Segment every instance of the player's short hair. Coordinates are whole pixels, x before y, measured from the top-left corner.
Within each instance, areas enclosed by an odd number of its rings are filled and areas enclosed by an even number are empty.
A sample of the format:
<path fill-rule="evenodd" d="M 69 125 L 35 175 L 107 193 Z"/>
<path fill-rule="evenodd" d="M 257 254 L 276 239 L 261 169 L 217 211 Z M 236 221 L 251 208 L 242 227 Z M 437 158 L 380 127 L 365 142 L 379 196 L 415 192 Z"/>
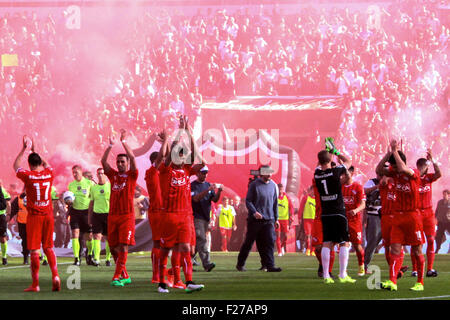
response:
<path fill-rule="evenodd" d="M 149 158 L 152 164 L 153 163 L 156 161 L 156 160 L 158 156 L 159 152 L 155 151 L 156 152 L 152 152 Z"/>
<path fill-rule="evenodd" d="M 97 173 L 101 170 L 105 171 L 104 170 L 104 168 L 100 167 L 99 168 L 98 167 L 96 171 Z"/>
<path fill-rule="evenodd" d="M 284 187 L 282 183 L 278 183 L 280 184 L 277 184 L 278 188 Z"/>
<path fill-rule="evenodd" d="M 78 170 L 82 171 L 82 167 L 79 165 L 77 164 L 73 166 L 72 169 L 73 170 Z"/>
<path fill-rule="evenodd" d="M 87 176 L 92 176 L 92 172 L 90 171 L 86 171 L 82 172 L 82 175 L 86 177 Z"/>
<path fill-rule="evenodd" d="M 419 158 L 416 162 L 416 166 L 418 167 L 422 167 L 426 165 L 427 163 L 427 159 L 423 158 Z"/>
<path fill-rule="evenodd" d="M 351 174 L 353 174 L 355 169 L 354 166 L 350 166 L 348 169 L 348 172 Z"/>
<path fill-rule="evenodd" d="M 129 156 L 125 153 L 121 153 L 117 155 L 116 159 L 120 157 L 124 157 L 128 160 L 127 161 L 129 160 Z"/>
<path fill-rule="evenodd" d="M 443 189 L 443 194 L 449 194 L 450 192 L 450 190 L 449 189 L 445 189 L 444 191 Z"/>
<path fill-rule="evenodd" d="M 318 160 L 320 165 L 324 165 L 330 163 L 332 159 L 332 155 L 326 150 L 322 150 L 317 154 Z"/>
<path fill-rule="evenodd" d="M 38 166 L 42 164 L 42 160 L 39 154 L 38 154 L 34 152 L 32 154 L 31 152 L 29 156 L 28 157 L 28 163 L 29 165 L 34 167 Z"/>
<path fill-rule="evenodd" d="M 392 165 L 396 165 L 396 163 L 394 155 L 392 154 L 388 160 L 388 162 Z M 406 158 L 405 154 L 401 151 L 399 149 L 398 153 L 403 162 L 406 163 Z"/>

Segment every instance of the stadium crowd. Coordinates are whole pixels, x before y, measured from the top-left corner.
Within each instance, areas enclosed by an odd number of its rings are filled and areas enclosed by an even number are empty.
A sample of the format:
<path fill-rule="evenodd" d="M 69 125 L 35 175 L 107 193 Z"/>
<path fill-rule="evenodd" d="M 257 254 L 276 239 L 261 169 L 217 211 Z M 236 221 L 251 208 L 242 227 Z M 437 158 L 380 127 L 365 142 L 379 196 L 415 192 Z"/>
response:
<path fill-rule="evenodd" d="M 3 67 L 0 76 L 0 136 L 7 136 L 12 132 L 34 132 L 45 140 L 46 124 L 55 120 L 62 135 L 69 123 L 81 127 L 83 136 L 78 149 L 100 156 L 99 144 L 106 145 L 105 132 L 124 126 L 141 144 L 149 133 L 176 124 L 179 114 L 187 114 L 192 120 L 200 114 L 200 106 L 204 99 L 228 100 L 239 95 L 339 95 L 345 101 L 337 143 L 344 146 L 343 151 L 351 155 L 361 181 L 372 177 L 378 158 L 388 138 L 386 132 L 399 137 L 409 137 L 404 142 L 403 149 L 419 151 L 432 146 L 435 158 L 448 168 L 448 125 L 438 125 L 436 121 L 447 119 L 449 88 L 449 54 L 450 27 L 439 20 L 437 6 L 432 3 L 398 1 L 371 13 L 338 8 L 320 9 L 309 7 L 298 13 L 287 13 L 275 6 L 253 14 L 246 7 L 230 13 L 226 10 L 200 10 L 191 17 L 162 11 L 157 15 L 143 12 L 111 46 L 127 47 L 126 62 L 112 73 L 104 75 L 103 84 L 87 90 L 82 84 L 89 66 L 88 55 L 78 47 L 80 39 L 65 27 L 63 19 L 49 17 L 43 18 L 34 13 L 5 14 L 0 20 L 0 48 L 2 53 L 18 53 L 20 64 L 16 67 Z M 1 167 L 10 167 L 11 157 L 8 153 L 0 153 Z M 3 141 L 6 150 L 13 148 L 15 141 Z"/>

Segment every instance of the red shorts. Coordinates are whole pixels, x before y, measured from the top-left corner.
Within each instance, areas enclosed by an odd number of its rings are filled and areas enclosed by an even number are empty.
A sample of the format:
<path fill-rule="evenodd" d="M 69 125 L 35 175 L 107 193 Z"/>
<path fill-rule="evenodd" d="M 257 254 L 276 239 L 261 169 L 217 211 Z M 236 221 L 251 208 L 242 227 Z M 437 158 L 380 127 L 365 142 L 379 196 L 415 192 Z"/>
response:
<path fill-rule="evenodd" d="M 152 233 L 152 239 L 155 241 L 159 241 L 161 236 L 160 235 L 160 223 L 161 215 L 160 211 L 154 211 L 150 212 L 149 210 L 148 214 L 150 226 Z"/>
<path fill-rule="evenodd" d="M 423 230 L 427 238 L 428 237 L 435 237 L 436 233 L 436 228 L 437 222 L 433 211 L 431 207 L 426 209 L 420 210 L 421 212 L 422 218 Z"/>
<path fill-rule="evenodd" d="M 279 224 L 280 224 L 280 228 L 279 231 L 283 233 L 288 233 L 289 231 L 289 220 L 278 220 Z"/>
<path fill-rule="evenodd" d="M 357 216 L 349 219 L 348 220 L 349 240 L 352 244 L 362 244 L 362 220 L 361 216 Z"/>
<path fill-rule="evenodd" d="M 423 244 L 424 240 L 421 214 L 417 211 L 409 211 L 405 212 L 395 212 L 393 219 L 392 227 L 391 232 L 391 244 L 396 243 L 396 244 L 409 245 L 415 246 Z"/>
<path fill-rule="evenodd" d="M 313 233 L 314 223 L 315 219 L 303 219 L 303 225 L 304 231 L 306 236 L 311 236 Z"/>
<path fill-rule="evenodd" d="M 222 237 L 227 237 L 229 239 L 231 238 L 232 230 L 232 229 L 220 227 L 220 232 Z"/>
<path fill-rule="evenodd" d="M 382 214 L 381 217 L 381 231 L 383 242 L 384 247 L 386 248 L 390 246 L 391 242 L 390 238 L 391 236 L 391 232 L 394 216 L 391 214 Z"/>
<path fill-rule="evenodd" d="M 120 244 L 135 245 L 135 222 L 134 215 L 108 215 L 108 242 L 110 247 L 114 247 Z"/>
<path fill-rule="evenodd" d="M 323 232 L 321 219 L 320 218 L 318 219 L 314 219 L 314 223 L 312 233 L 312 246 L 317 246 L 322 245 L 323 241 Z"/>
<path fill-rule="evenodd" d="M 173 248 L 175 244 L 182 243 L 186 243 L 191 244 L 193 232 L 192 231 L 192 220 L 188 214 L 184 213 L 170 213 L 169 212 L 161 214 L 160 231 L 160 244 L 162 248 Z"/>
<path fill-rule="evenodd" d="M 43 249 L 51 248 L 54 246 L 53 242 L 54 220 L 53 215 L 41 215 L 29 214 L 27 218 L 26 230 L 27 234 L 27 246 L 29 250 L 39 250 L 41 247 L 41 243 Z"/>

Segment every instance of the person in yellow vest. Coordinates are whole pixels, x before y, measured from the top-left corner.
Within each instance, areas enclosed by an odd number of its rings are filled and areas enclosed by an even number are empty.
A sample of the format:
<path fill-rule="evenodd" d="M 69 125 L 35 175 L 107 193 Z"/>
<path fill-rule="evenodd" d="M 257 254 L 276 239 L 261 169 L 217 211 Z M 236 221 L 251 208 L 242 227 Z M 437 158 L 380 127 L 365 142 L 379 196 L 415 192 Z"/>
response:
<path fill-rule="evenodd" d="M 219 222 L 219 227 L 221 235 L 222 241 L 221 250 L 224 252 L 228 252 L 228 245 L 230 241 L 231 235 L 233 230 L 236 230 L 235 218 L 236 214 L 233 206 L 229 205 L 229 198 L 225 197 L 223 199 L 223 203 L 219 206 L 218 210 Z"/>
<path fill-rule="evenodd" d="M 90 203 L 90 193 L 91 187 L 95 184 L 93 181 L 86 178 L 82 175 L 82 169 L 80 165 L 76 165 L 72 167 L 72 172 L 74 179 L 68 186 L 68 190 L 70 191 L 75 195 L 75 199 L 69 208 L 70 225 L 72 234 L 72 246 L 74 258 L 74 265 L 81 265 L 80 255 L 82 243 L 81 240 L 84 238 L 88 252 L 86 252 L 86 261 L 87 265 L 91 265 L 92 261 L 92 229 L 89 224 L 88 211 Z"/>
<path fill-rule="evenodd" d="M 279 191 L 278 202 L 278 219 L 280 227 L 276 229 L 276 241 L 278 256 L 282 256 L 285 254 L 287 247 L 286 249 L 288 235 L 293 219 L 293 206 L 286 194 L 283 184 L 279 183 L 278 186 Z"/>
<path fill-rule="evenodd" d="M 0 179 L 0 191 L 3 204 L 0 210 L 0 245 L 2 253 L 2 265 L 8 265 L 7 258 L 8 237 L 7 232 L 7 217 L 10 213 L 10 204 L 11 196 L 2 185 L 2 181 Z"/>
<path fill-rule="evenodd" d="M 91 187 L 91 202 L 89 208 L 89 213 L 92 224 L 94 237 L 93 242 L 93 266 L 99 266 L 100 262 L 101 244 L 102 236 L 105 241 L 106 260 L 105 263 L 106 266 L 111 266 L 111 253 L 107 237 L 108 224 L 107 223 L 110 207 L 111 185 L 106 176 L 103 168 L 98 168 L 97 170 L 98 184 Z"/>
<path fill-rule="evenodd" d="M 314 256 L 315 254 L 312 245 L 312 233 L 314 224 L 316 209 L 316 202 L 314 194 L 313 186 L 310 186 L 305 197 L 306 201 L 303 208 L 303 212 L 302 216 L 303 222 L 303 226 L 306 238 L 306 256 Z"/>
<path fill-rule="evenodd" d="M 25 192 L 23 192 L 14 199 L 11 204 L 11 209 L 10 222 L 12 223 L 14 222 L 14 218 L 17 214 L 17 218 L 15 218 L 18 227 L 19 235 L 22 241 L 22 246 L 23 262 L 24 266 L 29 264 L 29 251 L 27 247 L 27 235 L 26 231 L 27 215 L 28 213 L 26 207 L 26 196 Z"/>

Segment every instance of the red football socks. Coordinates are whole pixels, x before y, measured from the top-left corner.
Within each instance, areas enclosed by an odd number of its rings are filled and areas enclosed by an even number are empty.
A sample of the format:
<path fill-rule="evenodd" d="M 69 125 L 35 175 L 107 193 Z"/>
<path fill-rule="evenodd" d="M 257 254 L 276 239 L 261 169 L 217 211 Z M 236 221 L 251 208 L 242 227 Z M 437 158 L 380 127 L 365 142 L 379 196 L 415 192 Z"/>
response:
<path fill-rule="evenodd" d="M 160 249 L 158 248 L 153 247 L 151 255 L 152 255 L 152 264 L 153 274 L 152 281 L 157 282 L 159 282 L 159 265 L 160 253 Z"/>
<path fill-rule="evenodd" d="M 128 276 L 127 272 L 126 274 L 126 269 L 125 267 L 127 259 L 127 252 L 120 251 L 118 254 L 118 255 L 116 263 L 116 267 L 113 279 L 119 279 L 122 274 L 123 277 L 123 271 L 125 271 L 125 274 Z"/>
<path fill-rule="evenodd" d="M 30 265 L 32 280 L 32 287 L 36 287 L 39 286 L 39 270 L 40 266 L 39 253 L 35 252 L 30 254 L 31 258 L 31 265 Z"/>
<path fill-rule="evenodd" d="M 331 251 L 330 249 L 330 253 L 329 268 L 329 273 L 333 272 L 332 271 L 335 259 L 335 252 L 333 247 Z"/>
<path fill-rule="evenodd" d="M 173 249 L 171 259 L 172 270 L 174 278 L 174 283 L 181 281 L 180 270 L 180 261 L 181 253 L 178 251 Z"/>
<path fill-rule="evenodd" d="M 51 248 L 48 248 L 44 249 L 44 252 L 47 257 L 48 263 L 52 273 L 52 277 L 54 278 L 59 275 L 58 274 L 57 265 L 57 261 L 56 256 L 53 249 Z"/>
<path fill-rule="evenodd" d="M 425 266 L 425 258 L 423 254 L 419 254 L 421 255 L 416 256 L 417 268 L 418 275 L 417 282 L 421 283 L 423 285 L 424 272 Z"/>
<path fill-rule="evenodd" d="M 276 240 L 277 252 L 280 253 L 282 252 L 282 246 L 280 237 L 277 236 Z"/>
<path fill-rule="evenodd" d="M 427 249 L 426 251 L 428 265 L 427 263 L 427 269 L 428 271 L 433 269 L 434 264 L 435 254 L 434 238 L 430 237 L 431 238 L 427 238 Z"/>
<path fill-rule="evenodd" d="M 364 265 L 364 249 L 361 248 L 361 250 L 356 250 L 357 260 L 358 258 L 358 264 L 359 266 Z"/>
<path fill-rule="evenodd" d="M 417 258 L 412 252 L 411 255 L 412 269 L 413 272 L 417 272 Z"/>
<path fill-rule="evenodd" d="M 183 270 L 185 277 L 185 281 L 187 282 L 192 281 L 192 276 L 193 268 L 190 253 L 191 252 L 187 251 L 185 252 L 180 252 L 181 264 L 183 268 Z"/>
<path fill-rule="evenodd" d="M 389 270 L 390 274 L 390 279 L 395 285 L 397 282 L 397 276 L 402 266 L 403 260 L 403 255 L 396 255 L 391 253 L 390 256 Z"/>
<path fill-rule="evenodd" d="M 159 282 L 161 283 L 165 283 L 165 276 L 167 263 L 169 251 L 165 250 L 160 250 L 159 269 Z"/>

